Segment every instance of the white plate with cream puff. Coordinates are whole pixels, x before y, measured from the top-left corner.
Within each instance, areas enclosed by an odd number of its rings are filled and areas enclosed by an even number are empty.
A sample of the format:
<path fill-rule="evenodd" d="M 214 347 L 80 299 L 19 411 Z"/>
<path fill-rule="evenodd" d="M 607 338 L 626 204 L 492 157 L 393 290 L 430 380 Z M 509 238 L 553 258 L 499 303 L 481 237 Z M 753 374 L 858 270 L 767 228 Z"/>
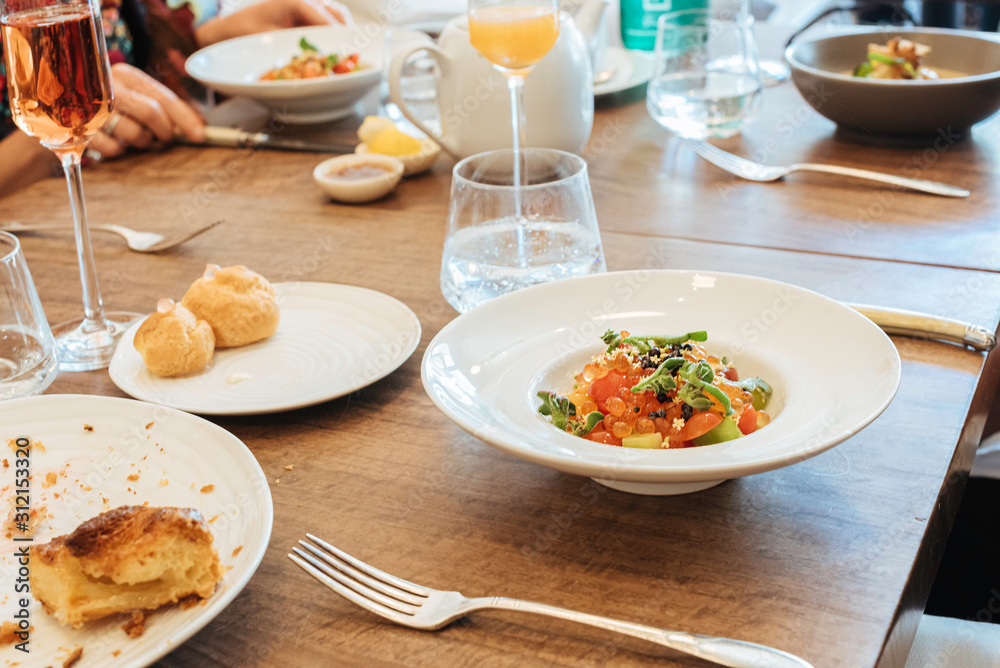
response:
<path fill-rule="evenodd" d="M 198 414 L 239 415 L 269 413 L 305 407 L 346 395 L 387 376 L 410 357 L 420 340 L 421 330 L 418 318 L 405 304 L 383 293 L 354 286 L 317 282 L 271 283 L 242 266 L 222 269 L 212 264 L 178 304 L 162 299 L 155 313 L 125 333 L 113 357 L 109 371 L 114 384 L 133 397 Z"/>

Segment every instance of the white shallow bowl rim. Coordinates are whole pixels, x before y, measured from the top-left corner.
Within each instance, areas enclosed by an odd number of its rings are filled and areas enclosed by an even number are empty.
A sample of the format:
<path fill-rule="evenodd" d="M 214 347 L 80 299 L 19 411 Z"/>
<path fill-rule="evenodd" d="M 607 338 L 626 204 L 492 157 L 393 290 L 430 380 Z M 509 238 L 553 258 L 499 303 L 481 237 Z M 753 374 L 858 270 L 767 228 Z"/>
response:
<path fill-rule="evenodd" d="M 331 25 L 289 28 L 240 36 L 215 43 L 198 50 L 186 59 L 185 68 L 192 77 L 208 87 L 236 87 L 257 89 L 262 96 L 268 92 L 279 92 L 283 89 L 300 87 L 305 89 L 303 95 L 325 91 L 335 88 L 345 88 L 355 84 L 360 85 L 381 78 L 381 52 L 371 45 L 359 50 L 363 62 L 366 53 L 379 55 L 378 62 L 369 67 L 348 73 L 325 77 L 268 81 L 246 80 L 246 72 L 223 71 L 219 72 L 207 71 L 197 65 L 201 60 L 215 57 L 220 53 L 249 44 L 260 44 L 267 40 L 279 41 L 287 37 L 292 39 L 315 34 L 340 35 L 359 35 L 359 30 L 346 26 Z M 289 59 L 296 54 L 289 53 Z"/>

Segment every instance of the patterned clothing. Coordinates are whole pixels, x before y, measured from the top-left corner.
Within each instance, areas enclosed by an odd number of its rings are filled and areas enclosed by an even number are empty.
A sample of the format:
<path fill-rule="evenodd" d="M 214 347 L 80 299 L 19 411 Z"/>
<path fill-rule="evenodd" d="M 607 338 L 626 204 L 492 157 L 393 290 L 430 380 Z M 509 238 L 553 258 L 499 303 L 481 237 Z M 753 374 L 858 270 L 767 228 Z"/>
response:
<path fill-rule="evenodd" d="M 198 48 L 194 35 L 196 12 L 200 21 L 209 18 L 215 6 L 208 7 L 203 0 L 101 0 L 103 25 L 110 64 L 127 63 L 146 71 L 186 99 L 200 95 L 201 89 L 185 75 L 184 60 Z M 9 106 L 7 82 L 4 64 L 0 60 L 0 140 L 16 128 L 12 120 Z M 177 4 L 176 8 L 169 7 L 168 3 Z"/>

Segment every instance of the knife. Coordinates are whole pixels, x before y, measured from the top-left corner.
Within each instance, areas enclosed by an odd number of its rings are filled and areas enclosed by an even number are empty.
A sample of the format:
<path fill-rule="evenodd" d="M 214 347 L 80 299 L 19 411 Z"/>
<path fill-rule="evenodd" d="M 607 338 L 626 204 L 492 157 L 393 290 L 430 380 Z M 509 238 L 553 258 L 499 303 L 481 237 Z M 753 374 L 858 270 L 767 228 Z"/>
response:
<path fill-rule="evenodd" d="M 235 148 L 261 148 L 292 151 L 344 154 L 354 152 L 356 145 L 341 143 L 294 139 L 283 137 L 276 137 L 270 134 L 262 132 L 249 132 L 234 128 L 215 126 L 206 126 L 205 131 L 205 138 L 203 142 L 184 142 L 193 145 L 217 146 Z"/>
<path fill-rule="evenodd" d="M 893 334 L 935 339 L 969 346 L 977 350 L 988 351 L 992 350 L 996 344 L 995 334 L 984 327 L 953 319 L 918 312 L 859 304 L 848 305 L 871 320 L 888 334 Z"/>

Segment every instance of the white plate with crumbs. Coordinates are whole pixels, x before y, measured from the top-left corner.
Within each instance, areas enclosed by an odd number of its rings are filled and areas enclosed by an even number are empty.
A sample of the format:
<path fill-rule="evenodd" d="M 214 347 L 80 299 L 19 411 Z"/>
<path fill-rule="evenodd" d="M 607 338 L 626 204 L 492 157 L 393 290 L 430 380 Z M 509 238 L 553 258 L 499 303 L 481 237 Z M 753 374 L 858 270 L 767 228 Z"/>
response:
<path fill-rule="evenodd" d="M 77 629 L 62 626 L 33 600 L 30 604 L 30 654 L 24 654 L 8 644 L 2 651 L 9 665 L 60 666 L 78 646 L 84 649 L 76 668 L 148 665 L 170 652 L 215 618 L 243 589 L 259 565 L 271 535 L 273 512 L 268 483 L 255 458 L 242 442 L 227 431 L 199 417 L 160 406 L 126 399 L 78 395 L 47 395 L 0 402 L 0 458 L 3 462 L 2 506 L 10 507 L 14 491 L 16 460 L 11 441 L 23 436 L 40 445 L 30 449 L 30 507 L 42 517 L 31 542 L 16 542 L 6 534 L 17 531 L 5 525 L 0 533 L 0 619 L 13 621 L 21 595 L 15 592 L 18 565 L 13 555 L 18 547 L 40 544 L 73 531 L 80 523 L 116 506 L 144 504 L 198 509 L 208 524 L 225 574 L 216 592 L 202 603 L 184 609 L 176 604 L 147 614 L 144 634 L 132 640 L 121 628 L 126 617 L 117 615 L 89 622 Z"/>
<path fill-rule="evenodd" d="M 408 359 L 420 341 L 421 329 L 417 316 L 404 303 L 377 291 L 340 284 L 303 282 L 274 284 L 282 316 L 276 333 L 266 340 L 238 348 L 217 349 L 213 360 L 204 371 L 178 378 L 162 378 L 149 372 L 132 342 L 139 323 L 126 332 L 113 357 L 109 370 L 112 381 L 122 390 L 135 398 L 199 414 L 240 415 L 285 411 L 321 403 L 354 392 L 390 374 Z"/>

